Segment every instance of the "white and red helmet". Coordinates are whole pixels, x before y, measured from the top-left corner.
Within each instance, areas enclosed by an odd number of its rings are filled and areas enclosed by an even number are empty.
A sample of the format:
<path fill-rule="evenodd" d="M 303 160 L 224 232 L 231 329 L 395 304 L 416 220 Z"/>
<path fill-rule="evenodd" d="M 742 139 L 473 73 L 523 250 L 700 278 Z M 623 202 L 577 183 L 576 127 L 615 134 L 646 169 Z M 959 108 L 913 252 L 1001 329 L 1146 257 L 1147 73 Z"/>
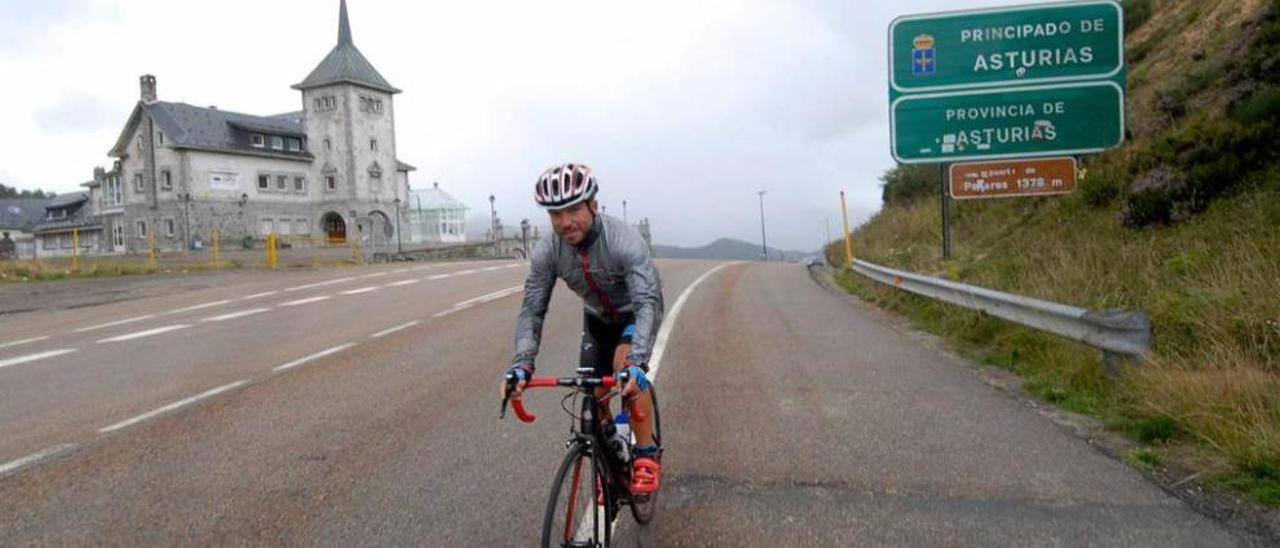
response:
<path fill-rule="evenodd" d="M 539 178 L 535 186 L 535 200 L 543 209 L 554 210 L 563 209 L 594 198 L 598 190 L 598 186 L 590 168 L 584 164 L 567 163 L 547 169 Z"/>

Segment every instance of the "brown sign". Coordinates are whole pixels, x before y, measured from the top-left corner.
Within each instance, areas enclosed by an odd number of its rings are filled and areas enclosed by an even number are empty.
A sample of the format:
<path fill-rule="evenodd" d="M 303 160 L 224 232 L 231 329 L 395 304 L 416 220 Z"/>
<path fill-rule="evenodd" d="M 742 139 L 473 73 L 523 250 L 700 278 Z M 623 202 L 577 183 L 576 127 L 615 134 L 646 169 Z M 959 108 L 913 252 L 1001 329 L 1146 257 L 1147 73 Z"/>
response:
<path fill-rule="evenodd" d="M 1027 160 L 961 163 L 950 165 L 950 195 L 956 199 L 970 199 L 1068 194 L 1077 188 L 1077 172 L 1075 159 L 1070 157 Z"/>

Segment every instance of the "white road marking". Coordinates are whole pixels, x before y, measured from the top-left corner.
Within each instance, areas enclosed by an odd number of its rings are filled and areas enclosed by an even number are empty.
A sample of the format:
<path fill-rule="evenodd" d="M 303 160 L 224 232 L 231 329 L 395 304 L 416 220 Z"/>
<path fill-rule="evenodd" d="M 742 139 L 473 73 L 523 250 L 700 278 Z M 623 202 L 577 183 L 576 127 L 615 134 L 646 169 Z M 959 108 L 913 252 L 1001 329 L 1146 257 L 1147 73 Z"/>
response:
<path fill-rule="evenodd" d="M 194 396 L 164 406 L 148 412 L 106 427 L 99 429 L 99 433 L 106 433 L 121 429 L 191 404 L 241 386 L 249 382 L 248 380 L 241 380 L 215 388 Z"/>
<path fill-rule="evenodd" d="M 65 452 L 74 448 L 75 444 L 62 444 L 47 448 L 31 455 L 14 460 L 0 465 L 0 478 L 19 469 Z"/>
<path fill-rule="evenodd" d="M 341 351 L 354 346 L 355 343 L 347 343 L 292 361 L 273 368 L 273 372 L 278 372 L 286 370 L 310 361 L 324 357 Z"/>
<path fill-rule="evenodd" d="M 454 307 L 464 307 L 491 301 L 500 298 L 519 292 L 523 290 L 523 285 L 519 285 L 497 291 L 457 303 Z"/>
<path fill-rule="evenodd" d="M 410 269 L 407 268 L 398 268 L 400 269 L 395 269 L 388 272 L 391 274 L 396 274 L 406 272 Z"/>
<path fill-rule="evenodd" d="M 417 283 L 421 280 L 418 279 L 408 279 L 386 284 L 388 288 L 389 287 L 402 286 Z"/>
<path fill-rule="evenodd" d="M 460 302 L 449 309 L 433 314 L 432 318 L 439 318 L 468 308 L 477 304 L 480 304 L 501 298 L 523 291 L 523 285 L 508 288 Z"/>
<path fill-rule="evenodd" d="M 35 342 L 49 338 L 49 336 L 40 336 L 36 337 L 9 342 L 7 343 L 0 344 L 0 348 L 4 348 L 9 347 Z"/>
<path fill-rule="evenodd" d="M 433 275 L 426 278 L 424 279 L 429 280 L 435 280 L 444 279 L 452 276 L 452 274 L 436 274 L 438 275 Z"/>
<path fill-rule="evenodd" d="M 378 285 L 365 287 L 346 291 L 341 292 L 341 294 L 346 295 L 353 295 L 373 291 L 379 289 Z"/>
<path fill-rule="evenodd" d="M 279 305 L 280 306 L 296 306 L 330 299 L 332 297 L 325 295 L 313 297 L 286 302 Z"/>
<path fill-rule="evenodd" d="M 81 328 L 74 330 L 75 333 L 79 333 L 111 327 L 149 319 L 156 317 L 152 314 L 147 314 L 149 315 L 140 316 L 92 326 Z"/>
<path fill-rule="evenodd" d="M 376 272 L 372 273 L 360 276 L 362 278 L 368 278 L 379 277 L 387 275 L 387 272 Z"/>
<path fill-rule="evenodd" d="M 507 266 L 506 268 L 518 268 L 522 266 L 524 266 L 520 263 L 515 263 L 517 264 L 512 264 Z"/>
<path fill-rule="evenodd" d="M 230 303 L 232 300 L 219 300 L 221 301 L 210 302 L 169 311 L 168 313 L 173 314 L 192 311 L 224 305 Z"/>
<path fill-rule="evenodd" d="M 484 272 L 495 271 L 493 270 L 498 270 L 505 267 L 493 266 L 492 267 L 488 267 L 480 269 L 480 271 Z"/>
<path fill-rule="evenodd" d="M 188 323 L 171 325 L 113 337 L 98 340 L 97 343 L 121 342 L 155 335 L 191 327 Z"/>
<path fill-rule="evenodd" d="M 269 291 L 250 295 L 241 298 L 241 300 L 249 300 L 269 296 L 279 293 L 279 291 L 273 291 Z"/>
<path fill-rule="evenodd" d="M 733 262 L 719 265 L 705 272 L 681 292 L 670 312 L 664 320 L 655 339 L 654 345 L 649 362 L 648 378 L 655 379 L 660 368 L 670 334 L 683 307 L 692 291 L 708 277 L 724 267 L 739 264 L 739 262 Z"/>
<path fill-rule="evenodd" d="M 294 291 L 308 289 L 341 283 L 353 280 L 355 277 L 345 277 L 321 282 L 286 288 L 285 291 Z"/>
<path fill-rule="evenodd" d="M 371 335 L 371 338 L 377 338 L 411 327 L 420 323 L 420 320 L 415 320 L 384 330 Z"/>
<path fill-rule="evenodd" d="M 207 322 L 215 322 L 229 320 L 247 316 L 263 312 L 269 311 L 269 308 L 254 308 L 212 317 L 204 318 L 200 321 Z"/>
<path fill-rule="evenodd" d="M 469 269 L 461 271 L 455 273 L 455 275 L 467 275 L 476 273 L 479 270 L 473 269 Z"/>
<path fill-rule="evenodd" d="M 57 349 L 18 357 L 0 361 L 0 368 L 11 366 L 56 356 L 78 351 L 74 348 L 68 348 L 66 349 Z"/>
<path fill-rule="evenodd" d="M 438 318 L 442 317 L 458 312 L 470 307 L 468 306 L 462 306 L 460 307 L 455 307 L 433 314 L 431 318 Z"/>

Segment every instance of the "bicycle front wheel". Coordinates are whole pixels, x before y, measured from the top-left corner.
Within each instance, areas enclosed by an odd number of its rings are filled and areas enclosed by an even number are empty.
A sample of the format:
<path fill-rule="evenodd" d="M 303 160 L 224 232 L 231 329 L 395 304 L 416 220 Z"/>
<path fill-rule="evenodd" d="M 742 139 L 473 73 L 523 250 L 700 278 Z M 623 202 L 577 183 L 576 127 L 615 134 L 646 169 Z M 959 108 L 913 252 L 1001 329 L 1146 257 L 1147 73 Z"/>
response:
<path fill-rule="evenodd" d="M 601 482 L 602 470 L 587 445 L 579 442 L 570 448 L 557 473 L 547 504 L 541 543 L 542 548 L 559 547 L 596 547 L 609 545 L 610 524 Z"/>

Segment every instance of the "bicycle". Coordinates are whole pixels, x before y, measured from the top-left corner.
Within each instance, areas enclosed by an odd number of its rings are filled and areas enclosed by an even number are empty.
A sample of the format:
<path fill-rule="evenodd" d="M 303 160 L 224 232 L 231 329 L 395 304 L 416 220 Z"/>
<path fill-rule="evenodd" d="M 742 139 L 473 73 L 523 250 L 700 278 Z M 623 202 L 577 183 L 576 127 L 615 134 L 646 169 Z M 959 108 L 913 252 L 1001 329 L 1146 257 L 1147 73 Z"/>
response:
<path fill-rule="evenodd" d="M 598 414 L 607 410 L 607 404 L 630 379 L 625 370 L 613 376 L 595 377 L 592 368 L 578 368 L 575 377 L 535 377 L 528 380 L 525 388 L 564 387 L 574 389 L 562 399 L 561 406 L 572 419 L 566 455 L 559 468 L 549 496 L 543 525 L 541 547 L 610 547 L 613 525 L 622 505 L 628 506 L 636 522 L 642 525 L 649 523 L 655 512 L 657 491 L 647 494 L 630 494 L 630 463 L 622 460 L 608 444 L 613 433 L 605 431 L 614 420 L 605 413 L 605 423 Z M 503 399 L 499 418 L 505 417 L 508 401 L 519 419 L 527 424 L 537 419 L 524 409 L 522 398 Z M 656 391 L 652 385 L 649 391 L 653 401 L 653 441 L 661 448 L 661 424 Z M 630 410 L 633 421 L 643 420 L 632 402 L 623 402 Z M 572 411 L 569 402 L 581 399 L 581 406 L 577 415 Z M 609 391 L 597 399 L 593 393 L 598 386 Z M 511 374 L 507 379 L 509 388 L 515 386 L 515 377 Z M 635 441 L 634 436 L 627 443 L 629 456 Z M 654 458 L 661 462 L 662 449 Z"/>

